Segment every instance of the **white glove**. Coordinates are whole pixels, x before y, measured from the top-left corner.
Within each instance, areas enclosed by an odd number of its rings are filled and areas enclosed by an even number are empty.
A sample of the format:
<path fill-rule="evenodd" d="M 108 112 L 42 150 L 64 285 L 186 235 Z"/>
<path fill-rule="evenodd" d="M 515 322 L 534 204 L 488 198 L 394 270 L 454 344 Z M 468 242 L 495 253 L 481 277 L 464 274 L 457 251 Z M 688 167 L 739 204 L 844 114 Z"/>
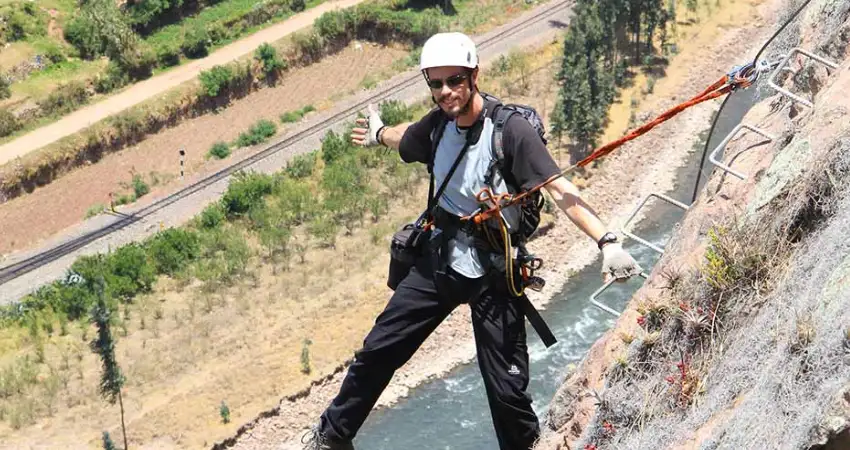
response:
<path fill-rule="evenodd" d="M 353 142 L 356 144 L 366 146 L 370 146 L 378 144 L 377 135 L 378 132 L 384 124 L 380 117 L 379 113 L 374 109 L 371 103 L 367 107 L 368 118 L 357 118 L 356 123 L 362 127 L 353 128 L 351 137 Z M 361 128 L 365 125 L 368 128 Z"/>
<path fill-rule="evenodd" d="M 642 269 L 635 259 L 627 252 L 622 248 L 622 244 L 618 242 L 612 242 L 603 246 L 602 251 L 603 255 L 602 272 L 606 282 L 612 275 L 618 279 L 624 279 L 641 273 Z"/>

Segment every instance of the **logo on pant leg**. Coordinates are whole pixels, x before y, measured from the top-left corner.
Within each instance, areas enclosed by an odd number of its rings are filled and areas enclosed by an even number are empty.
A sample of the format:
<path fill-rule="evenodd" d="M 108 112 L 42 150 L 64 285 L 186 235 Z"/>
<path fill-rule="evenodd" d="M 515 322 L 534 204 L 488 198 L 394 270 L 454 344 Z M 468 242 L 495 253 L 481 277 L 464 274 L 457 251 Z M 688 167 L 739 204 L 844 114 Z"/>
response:
<path fill-rule="evenodd" d="M 509 374 L 514 375 L 518 375 L 521 373 L 516 365 L 511 365 L 509 370 L 508 371 Z"/>

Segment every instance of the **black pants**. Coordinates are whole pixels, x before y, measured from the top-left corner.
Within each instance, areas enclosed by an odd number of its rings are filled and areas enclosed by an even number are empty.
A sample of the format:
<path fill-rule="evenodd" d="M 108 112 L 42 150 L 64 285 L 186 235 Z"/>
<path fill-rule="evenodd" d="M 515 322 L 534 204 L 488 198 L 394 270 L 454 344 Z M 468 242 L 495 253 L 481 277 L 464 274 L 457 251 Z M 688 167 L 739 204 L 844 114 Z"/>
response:
<path fill-rule="evenodd" d="M 478 362 L 485 386 L 495 430 L 501 450 L 529 450 L 539 435 L 539 422 L 531 406 L 532 399 L 526 391 L 529 379 L 529 369 L 524 316 L 516 302 L 511 300 L 503 277 L 501 283 L 494 279 L 486 286 L 474 283 L 464 283 L 465 293 L 456 285 L 451 293 L 440 282 L 440 289 L 436 287 L 433 272 L 425 263 L 417 265 L 401 283 L 365 339 L 363 347 L 357 351 L 339 393 L 322 415 L 321 426 L 330 439 L 344 441 L 353 439 L 397 369 L 408 361 L 425 340 L 467 295 L 477 295 L 470 302 Z"/>

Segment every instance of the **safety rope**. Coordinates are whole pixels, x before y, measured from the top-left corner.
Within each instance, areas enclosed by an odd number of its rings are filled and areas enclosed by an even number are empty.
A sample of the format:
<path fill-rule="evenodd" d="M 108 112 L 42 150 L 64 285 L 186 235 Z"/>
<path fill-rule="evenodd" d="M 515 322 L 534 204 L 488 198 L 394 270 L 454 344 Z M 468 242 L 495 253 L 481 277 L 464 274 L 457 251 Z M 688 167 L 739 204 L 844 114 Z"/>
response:
<path fill-rule="evenodd" d="M 558 178 L 599 158 L 606 156 L 622 145 L 641 136 L 662 123 L 672 118 L 686 109 L 706 101 L 714 99 L 734 91 L 747 88 L 756 82 L 761 75 L 771 70 L 777 64 L 772 64 L 765 61 L 760 61 L 734 67 L 731 71 L 694 97 L 666 111 L 650 122 L 630 132 L 621 138 L 597 148 L 587 157 L 534 187 L 517 195 L 505 194 L 496 195 L 487 187 L 483 188 L 475 197 L 483 207 L 471 215 L 462 217 L 462 220 L 472 220 L 475 224 L 480 224 L 495 216 L 501 216 L 501 210 L 526 200 L 533 193 L 538 191 Z"/>

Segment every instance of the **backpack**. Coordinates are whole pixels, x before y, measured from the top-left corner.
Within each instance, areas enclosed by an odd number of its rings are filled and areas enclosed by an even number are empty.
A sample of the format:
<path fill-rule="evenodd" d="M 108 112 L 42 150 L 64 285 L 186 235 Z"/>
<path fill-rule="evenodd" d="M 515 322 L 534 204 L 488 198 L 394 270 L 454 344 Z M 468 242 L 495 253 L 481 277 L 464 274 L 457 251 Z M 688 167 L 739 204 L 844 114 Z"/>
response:
<path fill-rule="evenodd" d="M 520 188 L 509 172 L 504 170 L 504 151 L 502 139 L 505 125 L 511 116 L 518 114 L 528 121 L 535 130 L 545 146 L 548 142 L 545 136 L 545 128 L 542 119 L 533 107 L 522 104 L 502 104 L 498 98 L 482 92 L 481 94 L 486 100 L 495 101 L 498 105 L 492 119 L 494 124 L 494 130 L 492 136 L 491 148 L 494 154 L 495 160 L 484 181 L 493 188 L 492 181 L 497 169 L 513 193 L 519 192 Z M 537 229 L 540 222 L 540 212 L 545 203 L 545 198 L 539 189 L 526 198 L 520 205 L 520 219 L 519 227 L 513 239 L 520 243 L 529 239 Z"/>

